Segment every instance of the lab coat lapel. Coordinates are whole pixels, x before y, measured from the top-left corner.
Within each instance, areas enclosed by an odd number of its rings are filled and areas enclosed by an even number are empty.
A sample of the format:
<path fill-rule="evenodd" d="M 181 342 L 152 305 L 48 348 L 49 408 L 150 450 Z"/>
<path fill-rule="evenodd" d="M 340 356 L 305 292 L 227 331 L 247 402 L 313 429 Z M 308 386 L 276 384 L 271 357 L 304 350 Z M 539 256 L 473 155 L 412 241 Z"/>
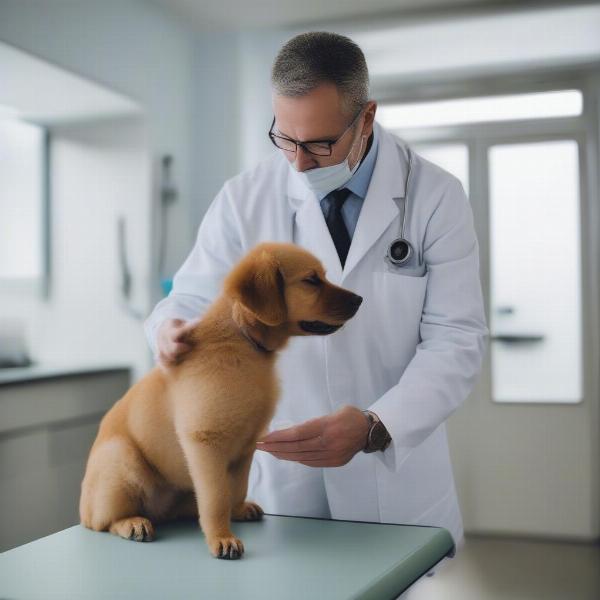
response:
<path fill-rule="evenodd" d="M 343 272 L 342 279 L 346 278 L 389 225 L 399 214 L 394 198 L 403 198 L 405 193 L 405 182 L 408 162 L 402 149 L 392 135 L 387 132 L 377 124 L 374 125 L 379 128 L 379 149 L 370 184 L 360 212 Z"/>
<path fill-rule="evenodd" d="M 297 178 L 290 172 L 288 176 L 288 184 L 287 195 L 294 214 L 293 241 L 312 253 L 320 259 L 327 273 L 328 280 L 335 284 L 340 284 L 342 276 L 342 267 L 334 244 L 319 203 L 315 195 Z"/>

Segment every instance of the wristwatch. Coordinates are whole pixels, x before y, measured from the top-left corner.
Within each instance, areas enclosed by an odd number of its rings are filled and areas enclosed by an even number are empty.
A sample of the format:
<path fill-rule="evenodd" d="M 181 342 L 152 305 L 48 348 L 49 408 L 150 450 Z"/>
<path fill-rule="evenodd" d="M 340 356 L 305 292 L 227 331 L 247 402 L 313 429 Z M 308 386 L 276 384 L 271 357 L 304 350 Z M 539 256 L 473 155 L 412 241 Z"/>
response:
<path fill-rule="evenodd" d="M 379 450 L 384 451 L 389 445 L 392 439 L 389 433 L 377 415 L 371 411 L 367 410 L 363 410 L 363 412 L 368 419 L 370 426 L 367 437 L 367 442 L 363 452 L 367 453 L 371 453 Z"/>

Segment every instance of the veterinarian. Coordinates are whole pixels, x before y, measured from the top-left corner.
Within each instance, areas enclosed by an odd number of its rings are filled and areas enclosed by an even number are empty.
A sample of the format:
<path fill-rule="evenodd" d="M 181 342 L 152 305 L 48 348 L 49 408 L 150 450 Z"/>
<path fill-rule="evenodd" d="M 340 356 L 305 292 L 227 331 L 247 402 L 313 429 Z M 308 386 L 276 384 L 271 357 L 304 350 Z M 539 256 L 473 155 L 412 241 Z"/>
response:
<path fill-rule="evenodd" d="M 311 32 L 294 37 L 281 48 L 272 68 L 273 122 L 269 131 L 274 153 L 252 169 L 227 181 L 206 212 L 191 253 L 174 277 L 172 293 L 159 302 L 145 323 L 145 333 L 157 359 L 165 365 L 187 351 L 185 333 L 219 293 L 223 277 L 248 250 L 261 241 L 286 241 L 301 245 L 321 259 L 332 282 L 358 293 L 365 299 L 356 316 L 334 335 L 293 337 L 277 362 L 283 391 L 269 433 L 257 446 L 250 475 L 248 497 L 258 502 L 267 513 L 366 521 L 440 526 L 449 530 L 459 548 L 463 542 L 463 528 L 448 450 L 445 421 L 467 397 L 480 370 L 487 334 L 479 275 L 478 247 L 470 205 L 457 178 L 408 150 L 406 144 L 375 122 L 376 102 L 369 100 L 368 71 L 362 51 L 350 39 L 336 34 Z M 411 243 L 411 256 L 398 265 L 386 258 L 398 237 Z"/>

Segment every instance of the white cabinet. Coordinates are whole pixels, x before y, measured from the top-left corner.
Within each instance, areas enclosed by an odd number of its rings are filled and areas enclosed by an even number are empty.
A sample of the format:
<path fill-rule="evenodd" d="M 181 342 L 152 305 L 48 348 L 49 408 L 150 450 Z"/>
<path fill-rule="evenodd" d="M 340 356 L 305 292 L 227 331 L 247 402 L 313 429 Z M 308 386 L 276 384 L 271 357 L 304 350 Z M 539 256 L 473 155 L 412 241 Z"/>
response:
<path fill-rule="evenodd" d="M 100 420 L 110 407 L 126 392 L 130 385 L 130 372 L 128 366 L 72 370 L 54 369 L 0 369 L 0 552 L 39 538 L 79 523 L 78 507 L 81 481 L 83 477 L 88 453 L 95 438 Z"/>

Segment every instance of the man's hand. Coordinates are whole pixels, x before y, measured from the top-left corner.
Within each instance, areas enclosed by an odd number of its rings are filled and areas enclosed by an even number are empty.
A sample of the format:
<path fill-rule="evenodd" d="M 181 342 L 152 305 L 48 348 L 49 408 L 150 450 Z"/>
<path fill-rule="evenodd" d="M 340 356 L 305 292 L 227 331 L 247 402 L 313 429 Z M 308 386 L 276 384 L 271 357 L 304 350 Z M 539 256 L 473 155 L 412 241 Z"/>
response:
<path fill-rule="evenodd" d="M 189 322 L 179 319 L 167 319 L 159 328 L 157 335 L 157 341 L 158 363 L 160 367 L 167 368 L 176 364 L 180 358 L 192 349 L 192 346 L 186 338 L 189 333 L 198 324 L 198 320 L 189 321 Z"/>
<path fill-rule="evenodd" d="M 349 462 L 356 453 L 363 450 L 366 444 L 369 427 L 369 422 L 366 416 L 357 408 L 347 404 L 332 414 L 310 420 L 290 428 L 272 432 L 257 442 L 256 448 L 270 453 L 277 458 L 299 462 L 307 466 L 318 467 L 336 467 L 344 465 Z"/>

